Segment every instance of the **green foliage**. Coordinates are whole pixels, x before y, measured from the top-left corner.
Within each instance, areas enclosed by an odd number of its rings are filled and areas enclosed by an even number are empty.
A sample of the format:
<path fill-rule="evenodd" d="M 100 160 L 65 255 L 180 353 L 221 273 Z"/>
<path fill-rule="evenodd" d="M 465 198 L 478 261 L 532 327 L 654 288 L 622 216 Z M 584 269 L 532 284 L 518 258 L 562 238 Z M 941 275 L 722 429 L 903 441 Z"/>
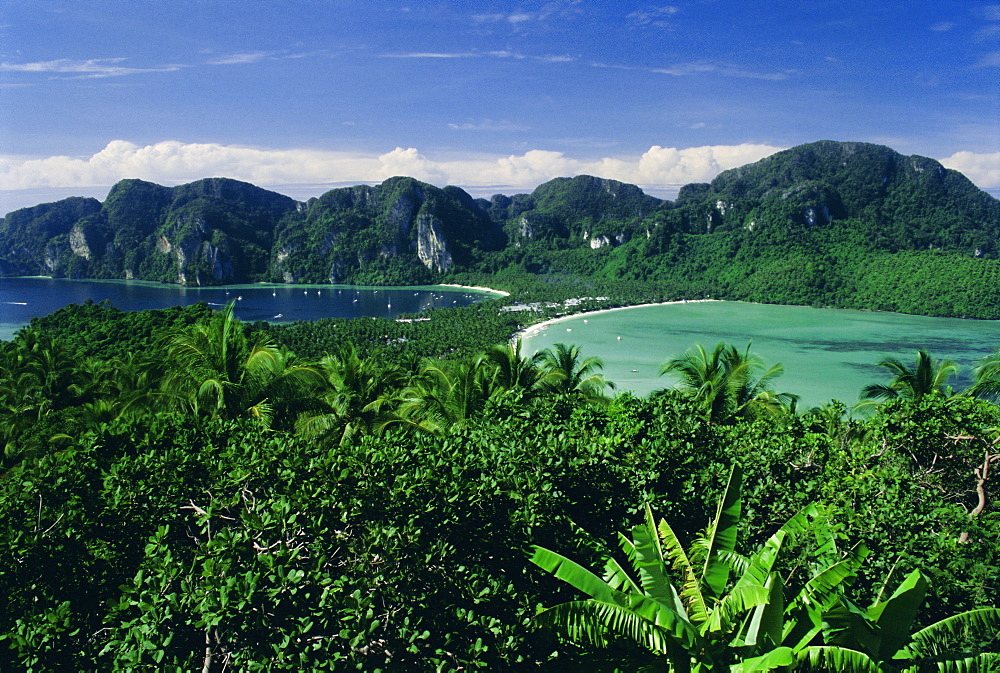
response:
<path fill-rule="evenodd" d="M 1 670 L 186 670 L 197 668 L 245 670 L 528 670 L 621 665 L 634 650 L 612 641 L 608 650 L 554 641 L 529 627 L 539 607 L 576 599 L 567 587 L 530 569 L 531 545 L 557 549 L 587 568 L 613 553 L 617 530 L 644 530 L 647 502 L 667 522 L 631 546 L 645 549 L 668 528 L 677 539 L 711 541 L 684 550 L 708 609 L 717 611 L 749 568 L 729 540 L 740 539 L 752 550 L 768 550 L 782 522 L 815 502 L 827 512 L 827 547 L 872 550 L 848 594 L 857 606 L 884 602 L 886 579 L 919 570 L 927 580 L 926 602 L 907 633 L 914 636 L 932 625 L 962 652 L 997 652 L 985 633 L 964 632 L 954 613 L 998 609 L 1000 566 L 994 481 L 989 480 L 1000 416 L 995 404 L 974 397 L 929 395 L 888 401 L 863 420 L 843 420 L 843 406 L 798 415 L 739 415 L 710 424 L 697 400 L 674 390 L 644 400 L 627 394 L 608 399 L 556 390 L 552 383 L 588 380 L 587 355 L 568 345 L 549 362 L 500 345 L 524 316 L 485 301 L 469 308 L 434 311 L 427 322 L 403 323 L 365 319 L 276 327 L 243 324 L 204 306 L 129 314 L 101 304 L 74 305 L 36 322 L 0 349 L 0 640 Z M 769 570 L 783 579 L 784 623 L 808 626 L 797 639 L 776 641 L 774 611 L 760 612 L 755 641 L 740 645 L 759 668 L 775 665 L 817 626 L 807 613 L 791 611 L 792 597 L 840 557 L 818 560 L 810 537 L 788 535 Z M 776 584 L 762 575 L 753 581 L 769 593 L 738 589 L 717 620 L 740 630 L 760 606 L 777 604 Z M 603 288 L 568 276 L 548 276 L 517 286 L 529 293 L 543 284 L 560 297 L 598 296 L 586 306 L 607 306 Z M 730 464 L 744 466 L 739 515 L 723 494 Z M 265 405 L 273 411 L 270 428 L 243 413 Z M 204 383 L 222 395 L 202 396 L 197 409 L 173 400 L 195 400 Z M 282 376 L 298 362 L 307 377 Z M 560 302 L 537 315 L 571 309 Z M 830 651 L 808 650 L 819 663 Z M 626 283 L 622 294 L 647 290 Z M 729 502 L 715 518 L 713 502 Z M 760 649 L 774 643 L 775 659 Z"/>
<path fill-rule="evenodd" d="M 101 209 L 94 200 L 73 199 L 10 213 L 0 224 L 0 274 L 32 273 L 107 278 L 129 277 L 193 284 L 253 281 L 376 284 L 421 284 L 477 278 L 476 283 L 532 291 L 532 300 L 557 300 L 569 286 L 582 289 L 575 296 L 606 296 L 624 304 L 659 298 L 711 297 L 747 301 L 884 310 L 939 316 L 1000 318 L 1000 203 L 954 171 L 924 157 L 905 157 L 878 145 L 822 141 L 779 152 L 756 163 L 721 173 L 711 184 L 684 186 L 673 203 L 647 196 L 636 186 L 589 176 L 553 179 L 528 194 L 475 200 L 457 187 L 438 188 L 406 177 L 391 178 L 379 185 L 334 189 L 305 204 L 233 180 L 209 179 L 171 189 L 131 179 L 115 185 Z"/>
<path fill-rule="evenodd" d="M 926 395 L 941 396 L 947 395 L 951 390 L 946 385 L 948 380 L 957 374 L 958 368 L 952 361 L 934 362 L 933 358 L 925 350 L 918 350 L 915 366 L 911 369 L 895 357 L 887 357 L 878 362 L 876 366 L 886 370 L 894 376 L 888 384 L 868 384 L 862 391 L 861 396 L 862 400 L 895 399 L 899 398 L 917 400 Z"/>
<path fill-rule="evenodd" d="M 665 519 L 657 525 L 648 506 L 644 523 L 633 528 L 631 538 L 620 535 L 620 544 L 632 568 L 627 569 L 612 557 L 607 557 L 602 579 L 565 557 L 537 546 L 531 561 L 591 597 L 586 600 L 560 604 L 539 614 L 539 623 L 560 627 L 570 638 L 604 649 L 616 638 L 627 638 L 659 659 L 673 671 L 747 671 L 783 669 L 808 650 L 809 644 L 822 629 L 828 612 L 838 604 L 840 586 L 854 575 L 864 554 L 852 553 L 826 564 L 819 563 L 799 591 L 791 591 L 775 568 L 788 537 L 816 533 L 820 556 L 836 555 L 835 541 L 813 505 L 794 516 L 748 558 L 735 553 L 741 507 L 741 473 L 735 468 L 704 537 L 687 552 Z M 731 569 L 739 578 L 729 584 Z M 704 560 L 695 563 L 696 554 Z"/>
<path fill-rule="evenodd" d="M 719 343 L 709 355 L 700 344 L 683 355 L 665 362 L 661 367 L 660 374 L 677 374 L 680 378 L 679 387 L 703 408 L 704 418 L 712 424 L 741 418 L 788 415 L 793 410 L 797 396 L 787 393 L 774 393 L 772 381 L 783 373 L 782 365 L 776 364 L 762 372 L 764 366 L 759 357 L 750 354 L 750 344 L 742 353 L 734 347 Z"/>

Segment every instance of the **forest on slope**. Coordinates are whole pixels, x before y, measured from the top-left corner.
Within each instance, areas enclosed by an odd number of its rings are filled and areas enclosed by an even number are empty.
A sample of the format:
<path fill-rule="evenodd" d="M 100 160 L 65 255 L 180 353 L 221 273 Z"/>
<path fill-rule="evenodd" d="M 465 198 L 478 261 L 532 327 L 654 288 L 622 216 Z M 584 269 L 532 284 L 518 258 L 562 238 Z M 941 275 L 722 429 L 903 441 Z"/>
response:
<path fill-rule="evenodd" d="M 707 344 L 665 364 L 683 374 L 681 386 L 644 398 L 615 394 L 596 360 L 563 343 L 532 358 L 503 340 L 517 318 L 493 300 L 465 308 L 440 310 L 426 323 L 396 323 L 372 319 L 285 326 L 247 325 L 205 306 L 128 313 L 103 304 L 74 305 L 38 320 L 0 347 L 0 597 L 0 668 L 7 670 L 567 670 L 691 670 L 747 670 L 987 670 L 998 662 L 1000 549 L 993 465 L 1000 461 L 1000 350 L 980 364 L 970 390 L 951 390 L 951 364 L 922 353 L 914 363 L 886 360 L 869 388 L 868 414 L 848 414 L 841 404 L 798 411 L 775 370 L 745 350 Z M 602 617 L 585 622 L 538 617 L 539 610 L 587 597 L 569 584 L 606 596 L 621 595 L 639 632 Z M 606 557 L 616 564 L 603 590 L 599 576 Z M 659 543 L 675 560 L 650 565 Z M 286 344 L 313 344 L 319 352 L 294 354 Z M 668 597 L 665 581 L 684 593 L 684 606 Z M 684 570 L 681 554 L 706 573 Z M 695 590 L 714 617 L 698 612 Z M 647 533 L 651 515 L 665 532 Z"/>
<path fill-rule="evenodd" d="M 507 338 L 527 322 L 558 313 L 669 298 L 713 297 L 998 318 L 997 201 L 933 162 L 865 144 L 815 143 L 683 189 L 674 203 L 652 199 L 633 186 L 585 176 L 551 181 L 530 194 L 481 200 L 405 178 L 331 192 L 304 205 L 234 181 L 211 179 L 171 189 L 129 180 L 104 201 L 74 199 L 9 214 L 0 225 L 0 272 L 147 277 L 170 282 L 281 281 L 460 282 L 506 288 L 513 296 L 430 313 L 420 322 L 362 319 L 250 326 L 205 305 L 134 313 L 91 302 L 36 319 L 0 351 L 0 670 L 637 670 L 988 670 L 1000 661 L 1000 556 L 995 477 L 1000 457 L 1000 349 L 978 365 L 968 389 L 956 390 L 948 353 L 919 353 L 915 362 L 883 359 L 858 410 L 836 403 L 800 410 L 775 369 L 741 346 L 704 344 L 664 363 L 682 382 L 645 398 L 615 393 L 596 360 L 565 343 L 530 357 Z M 516 301 L 540 303 L 538 314 L 502 310 Z"/>
<path fill-rule="evenodd" d="M 475 199 L 457 187 L 438 188 L 409 178 L 392 178 L 379 185 L 339 188 L 304 203 L 237 181 L 215 178 L 171 188 L 129 179 L 115 186 L 104 203 L 78 197 L 9 213 L 0 223 L 0 274 L 141 279 L 200 285 L 259 281 L 323 283 L 414 284 L 457 281 L 542 292 L 551 284 L 629 283 L 645 296 L 698 297 L 887 310 L 942 316 L 1000 318 L 999 248 L 1000 202 L 936 161 L 865 143 L 822 141 L 780 152 L 753 164 L 724 172 L 709 184 L 685 185 L 674 202 L 652 198 L 633 185 L 587 176 L 551 180 L 528 194 Z"/>

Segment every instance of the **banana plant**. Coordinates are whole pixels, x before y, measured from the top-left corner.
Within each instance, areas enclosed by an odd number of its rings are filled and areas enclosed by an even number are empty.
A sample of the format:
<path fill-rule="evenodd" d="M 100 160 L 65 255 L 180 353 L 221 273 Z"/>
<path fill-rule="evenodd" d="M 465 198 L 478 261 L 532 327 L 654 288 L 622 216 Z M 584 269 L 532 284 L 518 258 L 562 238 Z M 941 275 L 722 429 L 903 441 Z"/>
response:
<path fill-rule="evenodd" d="M 1000 671 L 1000 654 L 979 652 L 969 645 L 969 641 L 995 642 L 1000 636 L 1000 608 L 973 609 L 944 619 L 911 633 L 914 620 L 928 588 L 928 582 L 919 570 L 914 570 L 903 581 L 888 600 L 877 600 L 867 609 L 863 609 L 843 595 L 835 607 L 825 613 L 823 639 L 826 645 L 808 648 L 800 653 L 800 660 L 811 666 L 848 673 L 873 671 L 881 673 L 931 671 L 942 673 L 970 673 L 976 671 Z"/>
<path fill-rule="evenodd" d="M 774 568 L 789 537 L 814 530 L 822 555 L 835 550 L 834 538 L 827 527 L 816 524 L 821 514 L 815 506 L 808 506 L 789 520 L 748 558 L 736 553 L 737 529 L 741 513 L 741 472 L 735 467 L 702 544 L 704 561 L 695 564 L 665 519 L 656 524 L 647 505 L 644 523 L 633 528 L 630 537 L 619 535 L 619 543 L 632 568 L 627 569 L 612 556 L 606 556 L 603 578 L 556 552 L 535 546 L 531 561 L 590 597 L 545 609 L 536 618 L 540 624 L 561 628 L 570 639 L 590 646 L 606 647 L 618 639 L 628 639 L 659 658 L 671 671 L 701 673 L 720 671 L 748 673 L 791 666 L 823 628 L 823 613 L 836 605 L 841 584 L 855 574 L 866 552 L 856 548 L 836 562 L 821 568 L 800 590 L 787 598 L 784 580 Z M 738 576 L 730 586 L 730 574 Z"/>

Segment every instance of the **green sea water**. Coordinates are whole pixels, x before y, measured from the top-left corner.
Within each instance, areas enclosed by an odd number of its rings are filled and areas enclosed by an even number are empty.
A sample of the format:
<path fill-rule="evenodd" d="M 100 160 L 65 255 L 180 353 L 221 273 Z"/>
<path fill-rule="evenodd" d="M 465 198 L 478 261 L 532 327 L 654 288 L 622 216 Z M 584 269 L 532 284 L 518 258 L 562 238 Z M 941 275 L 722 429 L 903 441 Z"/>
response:
<path fill-rule="evenodd" d="M 1000 347 L 1000 322 L 936 318 L 877 312 L 726 302 L 708 302 L 652 306 L 644 306 L 579 316 L 555 323 L 524 341 L 526 352 L 535 352 L 559 342 L 579 345 L 583 356 L 598 356 L 603 359 L 605 376 L 623 390 L 630 390 L 640 395 L 675 384 L 675 380 L 657 374 L 662 363 L 699 343 L 709 350 L 721 341 L 743 348 L 751 342 L 751 352 L 761 356 L 767 365 L 781 362 L 785 371 L 775 384 L 778 391 L 799 394 L 802 409 L 836 399 L 852 405 L 865 385 L 889 380 L 874 364 L 889 354 L 911 364 L 919 348 L 929 351 L 933 357 L 950 359 L 962 365 L 962 375 L 952 383 L 957 390 L 969 381 L 972 363 Z"/>

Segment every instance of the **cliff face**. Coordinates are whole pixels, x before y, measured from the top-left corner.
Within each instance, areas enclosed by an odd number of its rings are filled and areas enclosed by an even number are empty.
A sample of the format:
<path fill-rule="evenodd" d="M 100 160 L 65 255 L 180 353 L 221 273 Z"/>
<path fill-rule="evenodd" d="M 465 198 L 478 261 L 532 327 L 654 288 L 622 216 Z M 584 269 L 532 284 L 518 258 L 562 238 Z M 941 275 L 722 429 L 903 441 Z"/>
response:
<path fill-rule="evenodd" d="M 379 185 L 335 189 L 305 203 L 234 180 L 213 178 L 171 188 L 130 179 L 115 184 L 104 203 L 77 197 L 17 211 L 0 220 L 0 274 L 143 279 L 196 285 L 260 281 L 411 284 L 435 282 L 449 272 L 494 270 L 519 264 L 523 269 L 548 268 L 530 257 L 575 251 L 604 257 L 620 247 L 641 249 L 644 256 L 683 250 L 683 236 L 738 232 L 762 245 L 775 236 L 851 223 L 853 234 L 889 251 L 941 248 L 980 257 L 1000 257 L 1000 203 L 971 184 L 965 177 L 926 157 L 904 156 L 878 145 L 824 141 L 780 152 L 753 164 L 723 172 L 709 184 L 684 185 L 673 203 L 647 196 L 637 186 L 589 176 L 554 179 L 525 194 L 474 200 L 458 187 L 439 188 L 405 177 L 391 178 Z"/>
<path fill-rule="evenodd" d="M 0 223 L 0 272 L 4 275 L 47 275 L 60 272 L 60 249 L 70 250 L 71 245 L 70 238 L 78 223 L 86 221 L 100 212 L 102 204 L 95 199 L 72 197 L 55 203 L 43 204 L 9 213 Z"/>
<path fill-rule="evenodd" d="M 421 263 L 430 270 L 444 273 L 453 267 L 453 259 L 444 236 L 443 223 L 433 215 L 422 214 L 416 219 L 417 229 L 417 256 Z"/>
<path fill-rule="evenodd" d="M 275 226 L 282 216 L 295 211 L 297 204 L 292 199 L 234 180 L 208 179 L 174 188 L 169 188 L 137 180 L 125 180 L 114 186 L 103 204 L 93 199 L 70 199 L 10 213 L 0 224 L 0 274 L 37 273 L 55 276 L 146 279 L 187 284 L 211 284 L 239 282 L 265 274 Z"/>
<path fill-rule="evenodd" d="M 333 190 L 309 202 L 302 211 L 285 219 L 278 231 L 271 267 L 273 275 L 286 281 L 329 282 L 389 282 L 406 283 L 431 282 L 441 274 L 470 262 L 472 250 L 495 250 L 504 246 L 501 229 L 463 190 L 450 187 L 442 189 L 407 178 L 392 178 L 376 186 L 359 186 Z"/>

